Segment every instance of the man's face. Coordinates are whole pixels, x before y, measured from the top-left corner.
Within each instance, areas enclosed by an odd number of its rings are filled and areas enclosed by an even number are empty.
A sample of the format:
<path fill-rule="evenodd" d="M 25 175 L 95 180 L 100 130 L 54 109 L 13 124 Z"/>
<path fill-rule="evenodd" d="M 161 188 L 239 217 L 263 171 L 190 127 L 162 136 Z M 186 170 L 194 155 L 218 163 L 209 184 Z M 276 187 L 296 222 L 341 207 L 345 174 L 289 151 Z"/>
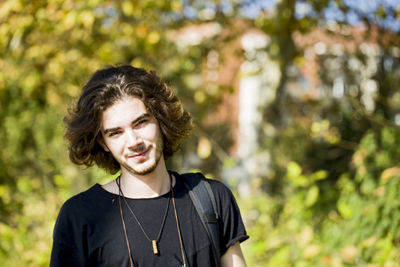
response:
<path fill-rule="evenodd" d="M 163 161 L 163 141 L 157 120 L 148 112 L 144 104 L 140 99 L 132 97 L 124 97 L 113 105 L 106 109 L 102 115 L 102 125 L 103 147 L 106 151 L 110 152 L 120 165 L 122 172 L 127 171 L 135 175 L 145 175 L 154 171 L 157 166 L 161 158 Z"/>

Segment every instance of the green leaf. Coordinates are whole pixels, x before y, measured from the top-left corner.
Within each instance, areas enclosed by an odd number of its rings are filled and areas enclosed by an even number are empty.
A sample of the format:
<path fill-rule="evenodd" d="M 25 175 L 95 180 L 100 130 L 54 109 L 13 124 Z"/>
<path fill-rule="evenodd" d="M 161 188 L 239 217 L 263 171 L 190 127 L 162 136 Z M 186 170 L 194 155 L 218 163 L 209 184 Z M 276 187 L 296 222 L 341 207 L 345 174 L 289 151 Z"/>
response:
<path fill-rule="evenodd" d="M 337 206 L 339 212 L 342 217 L 347 219 L 352 217 L 354 212 L 353 208 L 348 204 L 343 201 L 339 201 L 337 205 Z"/>
<path fill-rule="evenodd" d="M 320 170 L 318 171 L 313 173 L 312 175 L 312 179 L 317 181 L 319 180 L 323 180 L 327 178 L 329 173 L 327 172 L 329 171 L 324 170 Z"/>
<path fill-rule="evenodd" d="M 307 193 L 305 203 L 307 207 L 309 207 L 315 204 L 318 199 L 319 193 L 319 187 L 316 185 L 312 185 L 314 186 L 310 187 Z"/>

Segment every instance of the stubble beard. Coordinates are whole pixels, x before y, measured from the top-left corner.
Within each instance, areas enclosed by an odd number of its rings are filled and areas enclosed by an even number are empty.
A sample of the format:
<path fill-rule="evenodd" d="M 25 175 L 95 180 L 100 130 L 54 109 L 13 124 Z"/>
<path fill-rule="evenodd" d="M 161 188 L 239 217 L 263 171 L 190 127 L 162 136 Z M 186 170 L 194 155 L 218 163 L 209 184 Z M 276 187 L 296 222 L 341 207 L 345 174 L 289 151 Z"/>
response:
<path fill-rule="evenodd" d="M 120 163 L 122 169 L 123 168 L 124 168 L 129 172 L 135 175 L 143 176 L 151 173 L 156 169 L 158 165 L 162 155 L 163 151 L 163 142 L 161 137 L 157 142 L 155 155 L 155 159 L 154 163 L 146 168 L 141 170 L 137 168 L 134 167 L 136 166 L 130 166 L 129 164 L 125 163 Z"/>

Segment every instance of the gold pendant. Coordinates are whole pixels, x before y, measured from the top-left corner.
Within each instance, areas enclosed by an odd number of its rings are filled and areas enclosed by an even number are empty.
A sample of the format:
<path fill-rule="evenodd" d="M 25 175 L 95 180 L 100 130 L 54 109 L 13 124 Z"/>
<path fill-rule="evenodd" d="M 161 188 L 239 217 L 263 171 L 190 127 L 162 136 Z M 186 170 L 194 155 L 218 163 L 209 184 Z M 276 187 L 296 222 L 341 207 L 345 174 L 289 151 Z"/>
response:
<path fill-rule="evenodd" d="M 153 252 L 156 256 L 158 254 L 158 250 L 156 240 L 152 240 Z"/>

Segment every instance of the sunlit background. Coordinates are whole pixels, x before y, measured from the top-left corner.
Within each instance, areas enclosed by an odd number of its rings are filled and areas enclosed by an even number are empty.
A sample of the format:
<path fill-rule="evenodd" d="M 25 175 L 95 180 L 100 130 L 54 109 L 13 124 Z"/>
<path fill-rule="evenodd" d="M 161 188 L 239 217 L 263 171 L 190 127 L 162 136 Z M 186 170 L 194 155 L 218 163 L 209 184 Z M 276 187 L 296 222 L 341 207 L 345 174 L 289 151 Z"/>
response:
<path fill-rule="evenodd" d="M 67 0 L 29 1 L 2 0 L 0 7 L 0 266 L 48 266 L 52 241 L 52 231 L 59 208 L 66 199 L 94 184 L 110 181 L 113 177 L 96 168 L 77 167 L 69 162 L 64 135 L 63 118 L 91 74 L 104 66 L 126 63 L 158 72 L 177 93 L 194 118 L 195 128 L 191 137 L 185 141 L 183 148 L 168 164 L 169 168 L 182 172 L 198 170 L 229 185 L 237 197 L 251 239 L 242 244 L 248 266 L 399 266 L 400 255 L 400 0 L 394 0 L 253 0 L 137 0 L 133 1 Z"/>

